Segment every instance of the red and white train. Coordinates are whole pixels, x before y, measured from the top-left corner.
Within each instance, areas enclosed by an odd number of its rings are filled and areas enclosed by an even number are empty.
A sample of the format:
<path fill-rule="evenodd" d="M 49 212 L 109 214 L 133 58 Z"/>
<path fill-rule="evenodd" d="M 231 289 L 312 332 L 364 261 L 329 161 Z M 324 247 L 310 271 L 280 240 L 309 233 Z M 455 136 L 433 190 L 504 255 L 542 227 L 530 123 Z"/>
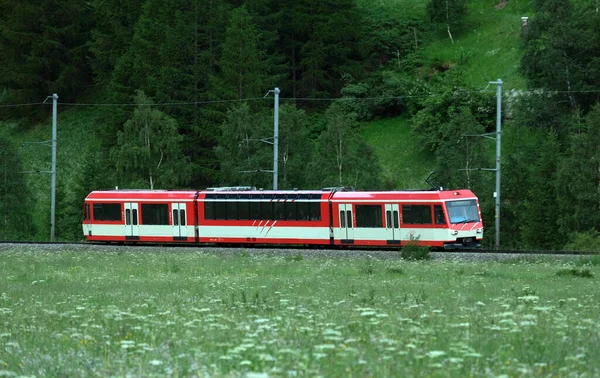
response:
<path fill-rule="evenodd" d="M 257 190 L 246 187 L 211 188 L 201 191 L 137 190 L 94 191 L 85 198 L 82 227 L 86 240 L 97 242 L 206 243 L 341 246 L 369 246 L 392 247 L 414 242 L 420 245 L 449 249 L 480 247 L 483 235 L 483 225 L 477 197 L 469 190 L 393 191 L 357 191 L 340 188 L 330 188 L 319 191 L 290 190 L 282 191 Z"/>

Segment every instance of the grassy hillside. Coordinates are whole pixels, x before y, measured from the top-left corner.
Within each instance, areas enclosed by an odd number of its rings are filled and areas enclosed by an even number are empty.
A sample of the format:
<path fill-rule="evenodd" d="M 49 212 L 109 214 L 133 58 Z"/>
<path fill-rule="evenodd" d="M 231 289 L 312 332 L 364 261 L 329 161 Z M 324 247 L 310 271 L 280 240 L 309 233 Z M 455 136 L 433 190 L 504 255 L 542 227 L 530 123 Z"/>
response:
<path fill-rule="evenodd" d="M 401 117 L 391 119 L 376 121 L 370 123 L 363 128 L 363 135 L 367 142 L 374 150 L 382 164 L 384 182 L 392 188 L 400 189 L 419 188 L 424 188 L 428 185 L 424 181 L 435 165 L 427 154 L 419 150 L 415 135 L 412 130 L 410 119 Z"/>
<path fill-rule="evenodd" d="M 470 1 L 469 9 L 464 28 L 460 30 L 451 30 L 453 35 L 454 43 L 450 40 L 446 28 L 441 28 L 436 34 L 438 38 L 426 47 L 424 53 L 426 63 L 432 65 L 440 64 L 453 68 L 459 61 L 463 69 L 463 77 L 466 83 L 475 88 L 485 88 L 490 81 L 500 78 L 504 81 L 505 90 L 525 88 L 525 83 L 518 73 L 519 62 L 521 55 L 520 47 L 521 43 L 521 17 L 533 15 L 533 0 L 513 0 L 506 2 L 503 8 L 499 6 L 500 1 L 496 0 Z"/>

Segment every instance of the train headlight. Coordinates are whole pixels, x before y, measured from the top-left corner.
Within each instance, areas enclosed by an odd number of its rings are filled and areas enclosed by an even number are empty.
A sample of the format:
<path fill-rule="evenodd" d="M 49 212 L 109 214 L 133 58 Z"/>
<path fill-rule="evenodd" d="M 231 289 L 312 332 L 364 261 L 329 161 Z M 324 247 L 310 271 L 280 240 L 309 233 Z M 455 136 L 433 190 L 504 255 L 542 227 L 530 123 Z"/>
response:
<path fill-rule="evenodd" d="M 458 231 L 457 230 L 453 230 L 451 233 L 451 235 L 457 235 L 458 233 Z"/>
<path fill-rule="evenodd" d="M 480 228 L 476 230 L 476 233 L 481 234 L 483 232 L 483 228 Z"/>

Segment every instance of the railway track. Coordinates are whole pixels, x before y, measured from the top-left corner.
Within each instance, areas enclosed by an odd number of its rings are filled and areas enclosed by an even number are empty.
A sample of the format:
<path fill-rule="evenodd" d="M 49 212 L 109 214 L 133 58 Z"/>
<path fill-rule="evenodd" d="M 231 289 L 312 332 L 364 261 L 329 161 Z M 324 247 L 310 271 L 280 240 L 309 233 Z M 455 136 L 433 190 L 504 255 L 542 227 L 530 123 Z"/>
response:
<path fill-rule="evenodd" d="M 267 251 L 289 251 L 299 253 L 303 251 L 312 251 L 316 250 L 321 251 L 324 256 L 329 251 L 335 255 L 335 252 L 346 251 L 352 251 L 372 253 L 376 254 L 381 253 L 396 253 L 399 249 L 391 248 L 382 249 L 375 247 L 371 248 L 359 247 L 341 247 L 337 248 L 317 247 L 287 246 L 283 245 L 279 246 L 251 245 L 219 245 L 203 244 L 199 245 L 189 244 L 160 244 L 146 243 L 139 245 L 128 245 L 113 243 L 68 242 L 11 241 L 0 241 L 0 250 L 18 246 L 23 247 L 31 246 L 32 248 L 45 249 L 65 249 L 71 247 L 78 249 L 83 249 L 88 248 L 92 249 L 105 247 L 111 249 L 119 249 L 123 248 L 138 249 L 142 248 L 147 250 L 157 248 L 180 249 L 186 249 L 195 248 L 208 251 L 221 250 L 226 250 L 232 252 L 239 250 L 258 251 L 256 252 Z M 596 252 L 582 251 L 529 250 L 517 250 L 465 249 L 463 250 L 439 251 L 431 251 L 436 255 L 453 254 L 510 255 L 552 255 L 575 256 L 589 256 L 600 255 L 600 251 Z"/>

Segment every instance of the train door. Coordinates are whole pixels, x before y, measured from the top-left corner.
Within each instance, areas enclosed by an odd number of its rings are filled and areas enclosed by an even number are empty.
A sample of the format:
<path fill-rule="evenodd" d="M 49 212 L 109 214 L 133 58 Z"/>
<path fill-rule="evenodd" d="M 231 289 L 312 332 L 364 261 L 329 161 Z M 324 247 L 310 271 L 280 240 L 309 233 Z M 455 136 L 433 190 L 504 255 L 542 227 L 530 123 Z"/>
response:
<path fill-rule="evenodd" d="M 341 233 L 341 242 L 344 244 L 354 244 L 354 230 L 353 223 L 352 204 L 339 204 L 339 217 Z"/>
<path fill-rule="evenodd" d="M 174 240 L 187 240 L 187 235 L 186 208 L 186 203 L 172 203 L 172 218 L 173 236 Z"/>
<path fill-rule="evenodd" d="M 138 207 L 138 203 L 128 203 L 124 203 L 125 215 L 125 236 L 126 240 L 139 240 L 139 222 Z"/>
<path fill-rule="evenodd" d="M 400 244 L 399 208 L 399 204 L 386 204 L 385 207 L 386 234 L 387 244 Z"/>

